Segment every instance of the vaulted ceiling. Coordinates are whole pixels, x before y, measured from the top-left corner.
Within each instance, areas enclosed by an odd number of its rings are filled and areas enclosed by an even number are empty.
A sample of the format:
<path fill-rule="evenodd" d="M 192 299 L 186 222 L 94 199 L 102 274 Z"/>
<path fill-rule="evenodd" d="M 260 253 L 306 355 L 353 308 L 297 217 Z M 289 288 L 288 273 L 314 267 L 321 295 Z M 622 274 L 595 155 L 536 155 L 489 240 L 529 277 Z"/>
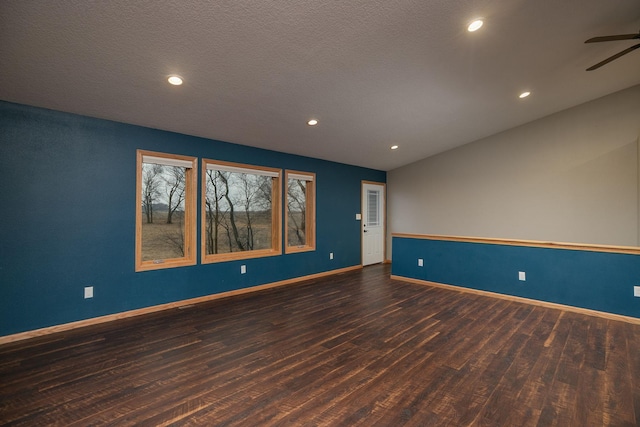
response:
<path fill-rule="evenodd" d="M 636 0 L 349 0 L 229 0 L 225 1 L 113 0 L 1 0 L 0 5 L 0 99 L 236 143 L 385 170 L 389 170 L 640 83 L 640 49 L 590 73 L 584 69 L 634 44 L 639 40 L 584 44 L 585 39 L 600 35 L 634 33 L 640 31 L 640 1 Z M 483 17 L 485 26 L 471 34 L 466 25 L 475 17 Z M 174 73 L 183 77 L 183 86 L 169 86 L 166 78 Z M 517 98 L 524 90 L 532 92 L 528 99 Z M 320 121 L 315 127 L 306 124 L 311 117 Z"/>

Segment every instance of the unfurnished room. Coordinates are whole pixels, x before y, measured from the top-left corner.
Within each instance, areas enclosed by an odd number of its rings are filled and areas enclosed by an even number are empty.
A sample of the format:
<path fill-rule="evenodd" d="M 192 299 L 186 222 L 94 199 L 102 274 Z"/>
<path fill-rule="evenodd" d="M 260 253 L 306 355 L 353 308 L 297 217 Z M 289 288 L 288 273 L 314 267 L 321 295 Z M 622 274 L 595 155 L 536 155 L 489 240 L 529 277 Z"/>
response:
<path fill-rule="evenodd" d="M 0 0 L 0 426 L 640 426 L 640 2 L 636 0 L 446 0 L 262 1 Z"/>

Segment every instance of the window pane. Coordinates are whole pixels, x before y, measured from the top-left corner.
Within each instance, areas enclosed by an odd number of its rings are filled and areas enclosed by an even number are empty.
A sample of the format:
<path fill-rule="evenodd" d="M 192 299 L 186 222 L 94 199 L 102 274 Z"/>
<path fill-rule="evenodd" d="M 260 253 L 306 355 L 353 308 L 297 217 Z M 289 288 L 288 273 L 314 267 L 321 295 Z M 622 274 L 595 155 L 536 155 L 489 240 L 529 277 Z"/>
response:
<path fill-rule="evenodd" d="M 195 167 L 195 158 L 138 150 L 138 194 L 137 221 L 136 270 L 138 271 L 195 264 L 195 199 L 194 194 L 196 174 Z"/>
<path fill-rule="evenodd" d="M 286 207 L 285 252 L 288 253 L 311 251 L 315 250 L 315 182 L 316 178 L 314 173 L 297 171 L 286 171 Z"/>
<path fill-rule="evenodd" d="M 244 173 L 210 169 L 206 171 L 205 194 L 205 228 L 206 254 L 218 254 L 269 249 L 274 247 L 272 226 L 274 217 L 272 196 L 273 192 L 274 178 L 261 174 Z"/>
<path fill-rule="evenodd" d="M 367 226 L 379 226 L 379 192 L 377 191 L 367 190 Z"/>
<path fill-rule="evenodd" d="M 307 181 L 296 179 L 288 179 L 287 192 L 287 226 L 288 246 L 295 246 L 306 245 L 306 208 L 307 204 L 306 197 Z"/>
<path fill-rule="evenodd" d="M 143 203 L 142 210 L 143 214 L 142 231 L 142 261 L 159 260 L 184 257 L 185 214 L 184 207 L 186 168 L 181 167 L 147 163 L 143 163 L 142 170 L 142 199 Z"/>

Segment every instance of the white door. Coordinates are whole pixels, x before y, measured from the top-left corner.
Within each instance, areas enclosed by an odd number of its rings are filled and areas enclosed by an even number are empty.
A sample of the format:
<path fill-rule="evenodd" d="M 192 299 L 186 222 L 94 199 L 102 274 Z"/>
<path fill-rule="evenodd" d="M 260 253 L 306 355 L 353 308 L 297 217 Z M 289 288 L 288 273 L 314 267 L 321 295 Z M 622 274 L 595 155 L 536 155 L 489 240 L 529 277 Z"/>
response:
<path fill-rule="evenodd" d="M 362 230 L 362 266 L 384 262 L 385 220 L 385 184 L 366 183 L 362 182 L 362 216 L 361 220 Z"/>

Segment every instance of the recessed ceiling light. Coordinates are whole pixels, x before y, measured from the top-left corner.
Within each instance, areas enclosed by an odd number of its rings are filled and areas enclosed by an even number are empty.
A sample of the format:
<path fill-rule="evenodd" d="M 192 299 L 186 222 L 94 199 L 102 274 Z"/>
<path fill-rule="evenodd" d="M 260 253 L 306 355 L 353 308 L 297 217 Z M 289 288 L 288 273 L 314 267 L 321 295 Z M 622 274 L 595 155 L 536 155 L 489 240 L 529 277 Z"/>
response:
<path fill-rule="evenodd" d="M 524 91 L 526 92 L 522 92 L 519 96 L 520 99 L 528 97 L 531 93 L 528 91 Z"/>
<path fill-rule="evenodd" d="M 168 77 L 168 82 L 173 85 L 181 85 L 183 84 L 183 80 L 180 76 L 174 75 Z"/>
<path fill-rule="evenodd" d="M 467 29 L 468 29 L 469 32 L 474 32 L 481 28 L 483 25 L 483 20 L 481 19 L 476 19 L 469 24 Z"/>
<path fill-rule="evenodd" d="M 395 150 L 398 149 L 398 145 L 394 145 L 390 147 L 391 150 Z"/>
<path fill-rule="evenodd" d="M 318 120 L 314 119 L 312 119 L 307 122 L 307 124 L 310 126 L 314 126 L 318 124 Z"/>

